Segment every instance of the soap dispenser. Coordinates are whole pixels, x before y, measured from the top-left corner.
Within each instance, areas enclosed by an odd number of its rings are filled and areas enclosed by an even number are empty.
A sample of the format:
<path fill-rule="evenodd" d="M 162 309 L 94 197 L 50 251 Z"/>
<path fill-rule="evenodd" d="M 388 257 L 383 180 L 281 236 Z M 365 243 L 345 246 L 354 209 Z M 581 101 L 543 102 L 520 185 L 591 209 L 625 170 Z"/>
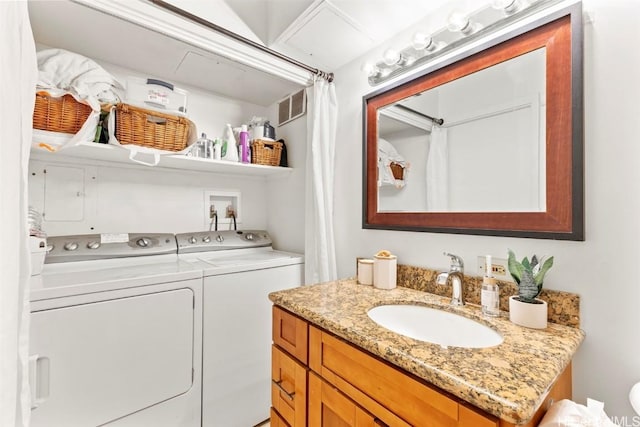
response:
<path fill-rule="evenodd" d="M 481 298 L 482 314 L 493 317 L 499 316 L 499 288 L 493 275 L 492 262 L 491 255 L 486 255 L 485 260 L 485 273 L 483 280 L 481 291 Z"/>

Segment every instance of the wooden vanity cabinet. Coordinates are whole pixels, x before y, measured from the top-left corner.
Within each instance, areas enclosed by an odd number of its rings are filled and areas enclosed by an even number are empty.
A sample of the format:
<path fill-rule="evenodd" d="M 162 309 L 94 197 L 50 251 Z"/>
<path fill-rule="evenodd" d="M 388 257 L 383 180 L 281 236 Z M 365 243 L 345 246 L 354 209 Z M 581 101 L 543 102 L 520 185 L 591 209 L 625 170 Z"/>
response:
<path fill-rule="evenodd" d="M 274 306 L 274 327 L 272 404 L 275 414 L 272 418 L 272 425 L 280 425 L 277 417 L 281 417 L 291 427 L 305 425 L 313 427 L 370 426 L 497 427 L 514 427 L 514 425 L 489 414 L 406 372 L 313 325 L 284 310 Z M 531 427 L 537 425 L 552 401 L 571 397 L 571 366 L 568 366 L 530 422 L 521 427 Z M 275 385 L 278 380 L 286 390 L 291 390 L 295 381 L 295 395 L 292 399 Z M 302 387 L 303 378 L 307 385 L 306 406 L 302 409 L 302 391 L 297 390 Z M 292 406 L 293 400 L 298 399 L 297 404 Z"/>

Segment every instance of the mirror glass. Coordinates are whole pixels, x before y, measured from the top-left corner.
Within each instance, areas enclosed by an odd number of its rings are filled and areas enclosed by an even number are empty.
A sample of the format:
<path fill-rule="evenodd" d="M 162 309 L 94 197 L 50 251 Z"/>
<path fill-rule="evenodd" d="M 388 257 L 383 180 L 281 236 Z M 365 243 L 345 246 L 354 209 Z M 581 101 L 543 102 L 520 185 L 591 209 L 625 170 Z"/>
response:
<path fill-rule="evenodd" d="M 578 240 L 584 240 L 583 207 L 582 53 L 581 4 L 577 3 L 546 16 L 501 38 L 427 70 L 423 73 L 363 97 L 364 143 L 363 193 L 363 228 L 370 228 Z"/>
<path fill-rule="evenodd" d="M 545 176 L 545 48 L 541 48 L 401 100 L 379 109 L 378 122 L 379 187 L 378 196 L 378 212 L 418 211 L 433 212 L 542 212 L 546 210 Z M 389 166 L 391 160 L 404 167 L 403 180 L 395 180 Z M 425 116 L 443 119 L 442 125 L 436 124 Z"/>

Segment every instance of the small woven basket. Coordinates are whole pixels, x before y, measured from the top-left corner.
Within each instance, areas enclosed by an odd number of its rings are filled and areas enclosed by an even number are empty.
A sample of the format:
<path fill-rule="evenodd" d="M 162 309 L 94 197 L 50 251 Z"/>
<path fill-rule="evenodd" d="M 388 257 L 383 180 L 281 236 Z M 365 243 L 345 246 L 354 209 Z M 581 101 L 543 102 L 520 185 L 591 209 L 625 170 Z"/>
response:
<path fill-rule="evenodd" d="M 279 166 L 283 143 L 276 141 L 266 141 L 257 139 L 253 141 L 251 153 L 252 163 L 256 164 L 274 166 Z"/>
<path fill-rule="evenodd" d="M 404 167 L 396 162 L 392 162 L 391 161 L 390 166 L 393 176 L 396 180 L 403 180 L 404 178 Z"/>
<path fill-rule="evenodd" d="M 33 118 L 33 128 L 41 130 L 71 134 L 76 134 L 82 127 L 93 110 L 90 106 L 79 102 L 72 96 L 68 94 L 61 97 L 53 97 L 44 91 L 38 91 L 35 96 L 35 102 Z"/>
<path fill-rule="evenodd" d="M 181 151 L 187 147 L 190 124 L 189 119 L 152 110 L 145 109 L 121 103 L 116 105 L 115 120 L 116 118 L 115 134 L 119 143 L 123 145 L 131 144 L 168 151 Z"/>

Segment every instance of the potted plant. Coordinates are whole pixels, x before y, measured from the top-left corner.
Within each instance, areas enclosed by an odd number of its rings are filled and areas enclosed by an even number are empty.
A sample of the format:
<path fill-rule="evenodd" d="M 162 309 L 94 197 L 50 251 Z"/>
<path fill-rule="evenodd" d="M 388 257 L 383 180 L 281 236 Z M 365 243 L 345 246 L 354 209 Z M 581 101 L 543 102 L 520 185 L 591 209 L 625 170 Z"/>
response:
<path fill-rule="evenodd" d="M 509 300 L 510 320 L 514 323 L 523 326 L 532 328 L 543 329 L 547 327 L 547 302 L 536 298 L 542 290 L 544 277 L 548 271 L 553 265 L 553 256 L 543 261 L 543 258 L 539 260 L 534 254 L 530 261 L 526 256 L 520 263 L 517 260 L 514 252 L 509 249 L 508 254 L 508 268 L 511 275 L 515 281 L 518 287 L 518 295 L 511 296 Z"/>

